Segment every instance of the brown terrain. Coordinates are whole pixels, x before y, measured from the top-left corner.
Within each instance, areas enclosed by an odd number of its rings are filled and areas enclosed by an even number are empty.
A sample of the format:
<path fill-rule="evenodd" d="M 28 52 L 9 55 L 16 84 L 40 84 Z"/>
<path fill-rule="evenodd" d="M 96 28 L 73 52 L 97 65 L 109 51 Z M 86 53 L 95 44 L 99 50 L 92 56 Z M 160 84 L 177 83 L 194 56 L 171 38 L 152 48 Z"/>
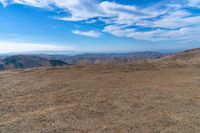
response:
<path fill-rule="evenodd" d="M 127 64 L 115 64 L 70 66 L 55 68 L 40 68 L 20 70 L 12 70 L 0 72 L 0 132 L 3 133 L 178 133 L 200 133 L 200 64 L 197 60 L 200 54 L 200 50 L 193 50 L 166 57 L 160 60 L 143 62 L 138 62 Z M 185 59 L 180 61 L 177 58 Z M 185 57 L 186 54 L 191 55 Z"/>

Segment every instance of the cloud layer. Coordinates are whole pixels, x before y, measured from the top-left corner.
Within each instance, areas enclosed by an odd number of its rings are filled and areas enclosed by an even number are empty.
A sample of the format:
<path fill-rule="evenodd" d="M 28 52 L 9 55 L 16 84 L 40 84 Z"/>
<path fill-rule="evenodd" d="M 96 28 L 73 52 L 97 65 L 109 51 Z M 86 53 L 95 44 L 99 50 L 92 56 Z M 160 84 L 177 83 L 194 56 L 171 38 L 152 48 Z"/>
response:
<path fill-rule="evenodd" d="M 42 44 L 26 43 L 20 43 L 4 42 L 0 42 L 0 53 L 4 53 L 17 52 L 31 52 L 29 51 L 33 52 L 38 51 L 36 52 L 41 51 L 65 51 L 74 50 L 76 49 L 71 46 L 66 46 L 52 45 Z"/>
<path fill-rule="evenodd" d="M 54 10 L 55 8 L 60 9 L 64 11 L 70 15 L 63 17 L 56 16 L 56 19 L 67 21 L 81 21 L 86 22 L 95 23 L 99 21 L 105 24 L 101 32 L 105 32 L 114 35 L 114 36 L 131 38 L 139 40 L 164 41 L 166 40 L 187 41 L 200 41 L 200 0 L 173 0 L 175 1 L 167 0 L 159 3 L 155 3 L 151 5 L 141 7 L 136 5 L 125 5 L 114 2 L 103 1 L 93 0 L 8 0 L 0 0 L 1 3 L 5 6 L 9 4 L 21 4 L 41 8 Z M 72 31 L 75 34 L 91 37 L 100 37 L 100 32 L 92 30 L 86 31 L 81 31 L 79 29 Z M 194 13 L 193 9 L 197 10 L 197 13 Z"/>

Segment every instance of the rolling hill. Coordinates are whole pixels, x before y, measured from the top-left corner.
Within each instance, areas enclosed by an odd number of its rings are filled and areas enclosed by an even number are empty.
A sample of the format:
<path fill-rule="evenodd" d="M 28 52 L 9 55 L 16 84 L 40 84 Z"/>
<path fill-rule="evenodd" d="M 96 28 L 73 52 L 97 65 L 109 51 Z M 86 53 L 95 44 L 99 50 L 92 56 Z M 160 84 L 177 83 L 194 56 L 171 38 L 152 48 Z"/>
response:
<path fill-rule="evenodd" d="M 199 63 L 200 61 L 200 48 L 196 49 L 187 50 L 179 53 L 178 53 L 171 55 L 161 58 L 161 60 L 170 61 L 181 61 L 188 62 Z"/>
<path fill-rule="evenodd" d="M 126 63 L 130 63 L 139 60 L 145 60 L 158 59 L 162 57 L 167 55 L 168 54 L 164 54 L 157 52 L 152 52 L 146 51 L 148 52 L 144 52 L 126 53 L 120 53 L 104 54 L 106 53 L 98 54 L 85 54 L 72 56 L 60 55 L 39 55 L 42 57 L 49 59 L 60 60 L 68 63 L 73 65 L 86 64 L 107 64 Z"/>
<path fill-rule="evenodd" d="M 20 55 L 8 56 L 4 56 L 0 58 L 0 70 L 4 70 L 17 69 L 26 68 L 47 67 L 65 66 L 68 65 L 77 65 L 98 64 L 127 64 L 133 63 L 139 61 L 176 61 L 195 63 L 200 62 L 200 49 L 192 49 L 190 50 L 189 50 L 173 54 L 164 54 L 156 52 L 144 52 L 126 53 L 122 53 L 102 54 L 85 54 L 72 56 L 64 55 L 49 55 L 45 54 L 31 55 Z"/>
<path fill-rule="evenodd" d="M 64 55 L 49 55 L 45 54 L 29 55 L 23 55 L 5 56 L 1 58 L 0 59 L 0 70 L 18 69 L 25 68 L 45 67 L 52 67 L 68 65 L 72 65 L 91 64 L 121 64 L 134 62 L 140 60 L 147 60 L 158 59 L 166 55 L 167 54 L 163 54 L 156 52 L 137 52 L 135 53 L 123 53 L 103 54 L 85 54 L 72 56 Z"/>
<path fill-rule="evenodd" d="M 58 60 L 49 60 L 39 56 L 25 55 L 17 55 L 15 56 L 11 56 L 3 58 L 0 62 L 0 70 L 16 69 L 27 68 L 44 67 L 52 67 L 59 66 L 70 65 L 62 61 Z"/>

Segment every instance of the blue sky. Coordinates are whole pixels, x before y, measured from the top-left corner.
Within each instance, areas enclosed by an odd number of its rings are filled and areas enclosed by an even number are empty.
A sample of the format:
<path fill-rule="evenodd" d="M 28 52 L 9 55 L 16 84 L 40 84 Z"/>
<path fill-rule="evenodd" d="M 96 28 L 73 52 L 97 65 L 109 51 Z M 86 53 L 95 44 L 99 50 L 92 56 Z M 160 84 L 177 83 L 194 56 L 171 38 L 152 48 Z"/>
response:
<path fill-rule="evenodd" d="M 38 51 L 61 51 L 94 52 L 122 52 L 145 51 L 149 50 L 154 51 L 162 51 L 179 50 L 200 47 L 200 0 L 105 0 L 25 0 L 0 0 L 0 53 L 11 52 Z"/>

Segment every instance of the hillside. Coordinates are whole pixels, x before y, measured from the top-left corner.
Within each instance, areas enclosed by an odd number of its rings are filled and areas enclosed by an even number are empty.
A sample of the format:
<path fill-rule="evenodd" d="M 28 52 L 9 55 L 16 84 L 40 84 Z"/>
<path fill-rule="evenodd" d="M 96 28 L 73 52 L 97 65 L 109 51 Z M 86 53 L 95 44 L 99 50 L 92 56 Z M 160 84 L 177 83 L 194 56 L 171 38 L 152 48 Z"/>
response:
<path fill-rule="evenodd" d="M 64 64 L 60 59 L 53 59 L 35 56 L 15 56 L 3 58 L 2 62 L 10 66 L 18 68 L 26 68 L 38 66 L 48 66 L 40 68 L 0 71 L 0 132 L 5 133 L 25 133 L 34 132 L 57 133 L 112 133 L 121 132 L 128 133 L 133 132 L 140 133 L 151 133 L 160 132 L 166 133 L 170 132 L 193 133 L 200 133 L 200 123 L 199 119 L 200 113 L 200 74 L 199 49 L 193 49 L 165 57 L 158 60 L 141 61 L 121 63 L 108 63 L 86 64 L 71 66 L 65 65 L 65 67 L 51 68 L 49 66 L 55 66 Z M 185 62 L 184 64 L 180 60 Z"/>
<path fill-rule="evenodd" d="M 193 49 L 185 51 L 175 54 L 171 55 L 161 58 L 161 60 L 170 61 L 180 61 L 191 62 L 195 63 L 200 62 L 200 48 L 196 49 Z"/>
<path fill-rule="evenodd" d="M 39 56 L 23 55 L 15 55 L 17 56 L 12 56 L 6 57 L 2 59 L 1 58 L 0 65 L 0 70 L 18 69 L 24 68 L 28 68 L 43 67 L 50 67 L 61 66 L 68 65 L 68 64 L 62 61 L 56 60 L 49 60 Z"/>
<path fill-rule="evenodd" d="M 141 63 L 126 64 L 74 66 L 62 68 L 49 68 L 29 69 L 17 71 L 4 71 L 0 72 L 0 124 L 0 132 L 5 133 L 9 132 L 16 133 L 45 132 L 43 133 L 117 133 L 121 132 L 128 133 L 134 132 L 139 133 L 171 132 L 190 133 L 200 133 L 200 123 L 199 119 L 200 113 L 200 68 L 196 65 L 184 65 L 173 62 L 157 62 L 151 63 L 139 62 Z"/>

